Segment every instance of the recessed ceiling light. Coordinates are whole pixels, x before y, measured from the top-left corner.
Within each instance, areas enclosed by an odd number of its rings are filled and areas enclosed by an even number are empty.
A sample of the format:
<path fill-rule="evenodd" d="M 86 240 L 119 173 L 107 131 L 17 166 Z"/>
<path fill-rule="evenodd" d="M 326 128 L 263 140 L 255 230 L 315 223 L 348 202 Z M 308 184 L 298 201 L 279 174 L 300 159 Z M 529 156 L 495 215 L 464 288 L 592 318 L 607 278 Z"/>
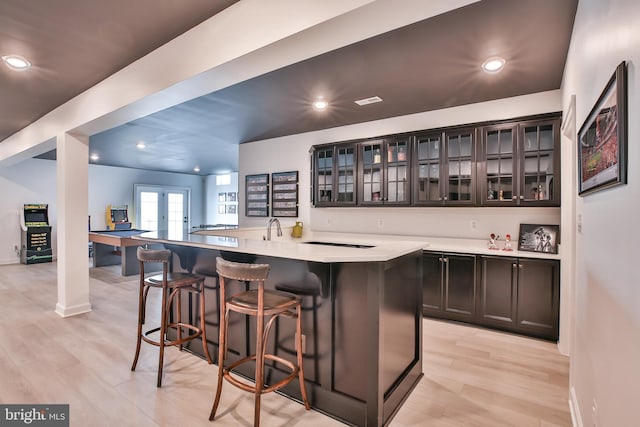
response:
<path fill-rule="evenodd" d="M 328 106 L 329 105 L 327 101 L 321 98 L 319 98 L 313 102 L 313 108 L 319 111 L 321 111 L 325 110 Z"/>
<path fill-rule="evenodd" d="M 488 73 L 496 73 L 500 71 L 504 66 L 506 62 L 504 58 L 498 57 L 491 57 L 485 61 L 482 65 L 483 70 Z"/>
<path fill-rule="evenodd" d="M 31 63 L 26 59 L 18 55 L 8 55 L 6 56 L 2 56 L 2 59 L 6 64 L 9 68 L 19 71 L 23 71 L 31 67 Z"/>
<path fill-rule="evenodd" d="M 144 142 L 141 141 L 137 143 L 136 146 L 139 149 L 144 149 L 146 146 Z"/>
<path fill-rule="evenodd" d="M 372 97 L 371 97 L 354 101 L 357 105 L 362 106 L 374 103 L 382 102 L 384 100 L 378 96 L 374 96 Z"/>
<path fill-rule="evenodd" d="M 94 161 L 97 161 L 99 158 L 98 154 L 93 153 L 92 155 L 91 153 L 90 159 Z"/>
<path fill-rule="evenodd" d="M 193 170 L 195 171 L 193 172 L 200 172 L 200 170 L 199 166 L 195 166 Z"/>

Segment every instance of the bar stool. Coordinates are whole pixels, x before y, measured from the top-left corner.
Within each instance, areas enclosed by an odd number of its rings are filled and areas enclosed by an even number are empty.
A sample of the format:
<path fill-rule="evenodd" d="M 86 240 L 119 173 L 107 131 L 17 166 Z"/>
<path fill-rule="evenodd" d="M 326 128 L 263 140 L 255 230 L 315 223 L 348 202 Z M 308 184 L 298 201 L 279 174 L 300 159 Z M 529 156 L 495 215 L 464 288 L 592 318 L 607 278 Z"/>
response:
<path fill-rule="evenodd" d="M 242 390 L 251 392 L 255 394 L 254 426 L 258 427 L 260 418 L 260 399 L 262 394 L 280 389 L 298 377 L 300 385 L 301 396 L 306 410 L 310 409 L 304 381 L 302 354 L 302 341 L 301 300 L 298 296 L 284 292 L 264 289 L 264 284 L 270 269 L 269 264 L 250 264 L 227 261 L 219 256 L 216 260 L 216 266 L 220 281 L 220 328 L 217 389 L 209 420 L 214 420 L 221 394 L 223 378 Z M 256 317 L 256 353 L 237 360 L 225 368 L 224 361 L 227 350 L 227 336 L 230 310 Z M 269 331 L 274 321 L 280 316 L 296 318 L 297 365 L 281 357 L 266 352 Z M 277 383 L 269 386 L 264 384 L 264 371 L 266 359 L 285 365 L 292 371 L 288 376 Z M 255 361 L 255 385 L 249 384 L 233 376 L 233 369 L 249 361 Z M 225 280 L 236 280 L 246 282 L 257 282 L 257 288 L 226 297 L 225 292 Z M 265 316 L 270 317 L 265 326 Z"/>
<path fill-rule="evenodd" d="M 204 325 L 205 306 L 204 299 L 204 277 L 188 273 L 177 273 L 169 272 L 168 264 L 172 254 L 171 250 L 150 250 L 138 246 L 137 255 L 140 265 L 140 284 L 138 314 L 138 326 L 136 350 L 131 370 L 135 371 L 140 351 L 142 341 L 159 347 L 159 360 L 157 382 L 157 387 L 161 387 L 164 352 L 165 346 L 179 346 L 180 350 L 185 342 L 201 337 L 205 356 L 210 365 L 212 361 L 206 343 L 206 333 Z M 181 291 L 195 292 L 200 295 L 200 327 L 182 322 L 181 311 Z M 160 325 L 143 332 L 143 325 L 145 324 L 146 304 L 150 288 L 162 289 L 161 318 Z M 162 274 L 158 274 L 145 278 L 145 265 L 149 262 L 162 263 L 163 269 Z M 175 297 L 177 304 L 175 322 L 170 321 L 170 311 Z M 177 339 L 169 340 L 166 335 L 169 328 L 175 328 L 177 332 Z M 159 336 L 157 340 L 148 336 L 159 331 Z M 184 328 L 192 332 L 185 336 L 181 333 Z"/>

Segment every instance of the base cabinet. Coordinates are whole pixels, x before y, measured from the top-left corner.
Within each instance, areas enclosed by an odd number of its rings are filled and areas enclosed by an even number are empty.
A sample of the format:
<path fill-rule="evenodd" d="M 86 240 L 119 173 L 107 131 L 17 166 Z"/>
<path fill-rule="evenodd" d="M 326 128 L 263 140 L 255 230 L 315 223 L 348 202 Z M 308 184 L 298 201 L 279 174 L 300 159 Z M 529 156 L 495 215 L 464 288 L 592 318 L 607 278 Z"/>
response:
<path fill-rule="evenodd" d="M 559 261 L 538 259 L 480 256 L 480 284 L 477 312 L 478 323 L 488 326 L 551 340 L 557 340 L 559 331 Z"/>
<path fill-rule="evenodd" d="M 443 253 L 424 251 L 423 256 L 423 315 L 430 317 L 460 321 L 540 338 L 557 341 L 559 330 L 559 264 L 558 260 Z"/>
<path fill-rule="evenodd" d="M 475 313 L 476 267 L 476 257 L 472 255 L 466 255 L 443 253 L 434 253 L 424 252 L 423 257 L 423 314 L 429 316 L 464 321 L 473 321 Z"/>

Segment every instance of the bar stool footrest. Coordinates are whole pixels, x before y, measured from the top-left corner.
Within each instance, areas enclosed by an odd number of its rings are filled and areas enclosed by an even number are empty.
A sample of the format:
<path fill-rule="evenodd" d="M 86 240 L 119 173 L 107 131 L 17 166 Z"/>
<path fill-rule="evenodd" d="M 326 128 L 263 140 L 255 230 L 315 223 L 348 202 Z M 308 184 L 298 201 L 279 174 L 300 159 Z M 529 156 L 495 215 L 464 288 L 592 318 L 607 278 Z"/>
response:
<path fill-rule="evenodd" d="M 284 365 L 288 367 L 291 371 L 289 375 L 275 384 L 269 386 L 265 386 L 262 390 L 263 394 L 278 390 L 293 381 L 298 375 L 299 368 L 290 361 L 276 355 L 270 354 L 265 354 L 265 360 L 271 360 Z M 233 369 L 243 364 L 256 360 L 256 355 L 251 355 L 238 360 L 223 370 L 224 379 L 235 386 L 243 390 L 255 393 L 256 387 L 237 378 L 232 376 Z"/>
<path fill-rule="evenodd" d="M 179 340 L 177 339 L 172 341 L 168 340 L 164 340 L 164 346 L 178 346 L 201 336 L 202 334 L 202 330 L 194 325 L 183 323 L 173 323 L 168 325 L 168 328 L 175 328 L 180 327 L 188 329 L 194 332 L 193 334 L 189 334 L 185 336 Z M 145 342 L 156 346 L 160 346 L 160 341 L 147 336 L 160 331 L 161 327 L 156 327 L 143 333 L 142 338 Z"/>

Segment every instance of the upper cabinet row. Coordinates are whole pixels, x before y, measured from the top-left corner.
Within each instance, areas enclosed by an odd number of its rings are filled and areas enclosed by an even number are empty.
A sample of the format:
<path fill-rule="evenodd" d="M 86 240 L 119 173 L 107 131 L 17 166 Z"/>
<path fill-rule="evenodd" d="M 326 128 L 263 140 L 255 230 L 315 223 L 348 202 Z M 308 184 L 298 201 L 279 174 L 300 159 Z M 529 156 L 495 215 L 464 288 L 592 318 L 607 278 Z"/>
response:
<path fill-rule="evenodd" d="M 400 206 L 560 206 L 560 160 L 559 156 L 560 120 L 558 114 L 530 120 L 518 120 L 492 125 L 454 128 L 317 146 L 313 147 L 313 199 L 315 206 L 377 206 L 381 205 Z"/>

